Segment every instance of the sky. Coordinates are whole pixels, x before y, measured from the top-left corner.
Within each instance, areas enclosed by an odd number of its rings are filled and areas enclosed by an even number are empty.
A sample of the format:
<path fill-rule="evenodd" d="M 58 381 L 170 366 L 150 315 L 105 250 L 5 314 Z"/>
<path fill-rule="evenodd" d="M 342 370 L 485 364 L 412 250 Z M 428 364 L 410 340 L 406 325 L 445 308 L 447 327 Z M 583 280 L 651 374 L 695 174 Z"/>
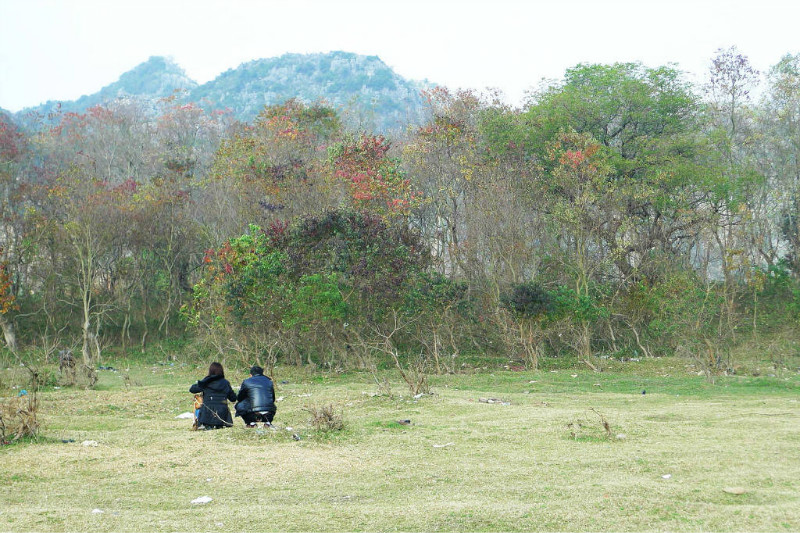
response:
<path fill-rule="evenodd" d="M 788 53 L 800 54 L 800 2 L 793 0 L 516 0 L 475 1 L 471 0 L 188 0 L 0 0 L 0 108 L 15 111 L 51 100 L 70 100 L 96 92 L 153 55 L 170 56 L 199 84 L 209 81 L 221 73 L 248 61 L 291 53 L 342 51 L 378 56 L 400 75 L 413 80 L 426 80 L 452 88 L 501 89 L 509 103 L 516 105 L 544 79 L 560 79 L 567 69 L 581 63 L 607 63 L 638 61 L 651 68 L 673 63 L 695 81 L 702 81 L 717 50 L 734 46 L 763 72 Z"/>

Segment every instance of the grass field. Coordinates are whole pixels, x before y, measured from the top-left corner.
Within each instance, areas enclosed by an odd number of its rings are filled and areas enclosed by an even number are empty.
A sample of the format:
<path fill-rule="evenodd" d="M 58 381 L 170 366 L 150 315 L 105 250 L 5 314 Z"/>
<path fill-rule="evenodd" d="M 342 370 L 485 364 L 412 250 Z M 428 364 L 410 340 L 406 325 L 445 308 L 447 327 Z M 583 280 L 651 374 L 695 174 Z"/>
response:
<path fill-rule="evenodd" d="M 233 429 L 190 432 L 191 421 L 175 418 L 191 409 L 190 383 L 204 375 L 204 368 L 188 365 L 138 364 L 125 371 L 125 362 L 113 362 L 121 371 L 101 371 L 97 390 L 47 388 L 40 393 L 43 428 L 38 438 L 0 447 L 0 531 L 734 531 L 800 531 L 800 376 L 797 368 L 758 377 L 721 377 L 712 385 L 683 360 L 663 359 L 617 365 L 602 373 L 566 368 L 528 372 L 489 369 L 463 374 L 431 377 L 433 394 L 413 399 L 394 373 L 388 372 L 392 389 L 379 388 L 370 373 L 329 374 L 282 367 L 276 370 L 278 409 L 275 430 L 244 430 L 240 418 Z M 345 429 L 325 432 L 311 427 L 309 408 L 331 405 L 344 417 Z M 226 368 L 229 380 L 237 386 L 245 376 L 243 369 Z M 201 495 L 213 499 L 209 504 L 190 503 Z M 1 380 L 8 388 L 11 368 Z"/>

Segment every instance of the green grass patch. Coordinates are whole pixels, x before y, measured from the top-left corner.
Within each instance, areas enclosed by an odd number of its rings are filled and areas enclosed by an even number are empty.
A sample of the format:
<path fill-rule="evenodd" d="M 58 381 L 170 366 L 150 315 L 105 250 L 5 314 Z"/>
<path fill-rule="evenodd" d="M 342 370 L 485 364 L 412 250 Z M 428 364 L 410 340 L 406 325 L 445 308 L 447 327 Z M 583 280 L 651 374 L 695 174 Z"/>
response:
<path fill-rule="evenodd" d="M 713 385 L 686 361 L 667 359 L 637 362 L 609 361 L 601 374 L 579 366 L 520 372 L 497 367 L 463 374 L 430 377 L 433 394 L 413 397 L 395 373 L 386 369 L 377 378 L 389 378 L 388 390 L 367 373 L 316 372 L 284 366 L 274 371 L 279 403 L 274 429 L 245 429 L 238 418 L 230 430 L 190 432 L 191 421 L 175 417 L 192 409 L 188 386 L 204 374 L 207 365 L 132 363 L 122 360 L 110 362 L 117 371 L 100 370 L 97 390 L 46 387 L 40 394 L 42 426 L 41 436 L 0 447 L 0 531 L 151 531 L 247 529 L 257 531 L 680 531 L 800 531 L 800 463 L 796 460 L 800 425 L 800 375 L 788 371 L 770 376 L 719 376 Z M 311 412 L 319 406 L 333 406 L 342 416 L 343 430 L 325 431 L 314 428 Z M 246 375 L 247 369 L 226 363 L 227 378 L 237 386 Z M 4 397 L 15 394 L 10 373 L 2 374 Z M 200 495 L 212 497 L 210 504 L 191 504 Z"/>

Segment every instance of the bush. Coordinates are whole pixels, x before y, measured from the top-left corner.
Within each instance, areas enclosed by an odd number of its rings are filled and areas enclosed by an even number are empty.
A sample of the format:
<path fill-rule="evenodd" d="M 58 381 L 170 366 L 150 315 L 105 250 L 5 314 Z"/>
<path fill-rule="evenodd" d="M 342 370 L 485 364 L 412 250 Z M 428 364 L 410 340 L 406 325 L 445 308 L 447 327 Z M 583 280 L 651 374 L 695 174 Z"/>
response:
<path fill-rule="evenodd" d="M 5 443 L 9 440 L 16 440 L 25 437 L 35 437 L 38 433 L 40 426 L 38 418 L 38 399 L 35 394 L 23 394 L 16 397 L 8 398 L 0 402 L 0 441 Z"/>
<path fill-rule="evenodd" d="M 311 425 L 315 430 L 324 432 L 335 431 L 340 431 L 344 428 L 344 424 L 342 414 L 335 409 L 333 405 L 320 406 L 312 406 L 306 409 L 311 415 Z"/>

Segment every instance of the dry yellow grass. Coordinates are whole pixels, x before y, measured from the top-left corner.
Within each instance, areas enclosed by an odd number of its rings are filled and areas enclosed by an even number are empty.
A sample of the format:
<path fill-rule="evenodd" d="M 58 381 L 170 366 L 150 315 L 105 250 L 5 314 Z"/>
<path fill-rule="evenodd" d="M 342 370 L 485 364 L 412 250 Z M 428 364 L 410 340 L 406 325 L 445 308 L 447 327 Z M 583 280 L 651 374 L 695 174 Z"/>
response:
<path fill-rule="evenodd" d="M 38 441 L 0 447 L 0 531 L 616 531 L 800 531 L 800 407 L 795 388 L 715 388 L 713 394 L 677 395 L 673 391 L 603 391 L 610 376 L 581 374 L 573 380 L 587 384 L 584 391 L 562 374 L 539 373 L 463 376 L 434 380 L 432 397 L 410 398 L 397 380 L 391 396 L 375 395 L 376 389 L 365 376 L 321 378 L 297 374 L 279 388 L 278 430 L 245 430 L 239 418 L 231 430 L 189 432 L 191 421 L 174 418 L 191 409 L 190 373 L 154 368 L 135 379 L 142 385 L 126 388 L 119 374 L 103 373 L 98 391 L 54 390 L 40 394 L 44 428 Z M 311 428 L 308 406 L 333 405 L 344 413 L 345 431 L 322 433 Z M 213 498 L 207 505 L 191 504 L 200 495 Z M 598 412 L 610 423 L 611 439 L 602 426 Z M 703 384 L 695 375 L 682 385 Z M 743 488 L 744 494 L 725 492 L 732 487 Z M 481 398 L 498 398 L 501 402 L 480 402 Z M 97 441 L 97 446 L 82 446 L 85 440 Z"/>

